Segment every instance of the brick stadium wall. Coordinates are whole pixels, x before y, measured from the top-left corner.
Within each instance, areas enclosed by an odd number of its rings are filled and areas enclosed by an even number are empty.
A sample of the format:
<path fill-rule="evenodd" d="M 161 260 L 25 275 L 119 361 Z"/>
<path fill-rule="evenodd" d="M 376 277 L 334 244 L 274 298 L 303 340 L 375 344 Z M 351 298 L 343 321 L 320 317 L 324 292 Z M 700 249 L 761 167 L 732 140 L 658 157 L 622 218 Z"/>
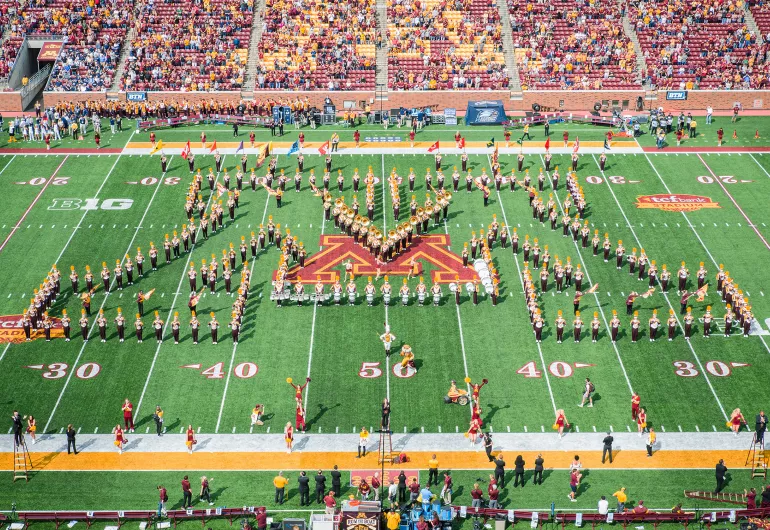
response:
<path fill-rule="evenodd" d="M 544 108 L 573 112 L 591 111 L 597 102 L 612 106 L 627 107 L 631 111 L 635 110 L 638 97 L 645 98 L 645 91 L 524 91 L 522 99 L 512 100 L 508 91 L 447 91 L 443 92 L 415 91 L 406 92 L 392 91 L 388 93 L 388 100 L 381 103 L 383 108 L 389 108 L 438 105 L 439 109 L 455 107 L 460 115 L 464 114 L 468 101 L 495 99 L 502 100 L 507 111 L 530 111 L 535 102 Z M 737 101 L 746 110 L 770 109 L 770 91 L 689 91 L 687 101 L 666 101 L 666 91 L 658 91 L 657 100 L 645 101 L 645 109 L 651 106 L 662 106 L 667 110 L 705 109 L 709 104 L 716 110 L 730 110 Z M 369 101 L 373 109 L 380 108 L 380 102 L 375 100 L 375 92 L 314 92 L 256 91 L 253 96 L 257 99 L 268 99 L 308 98 L 312 106 L 321 107 L 326 97 L 330 98 L 341 112 L 350 101 L 357 108 L 361 108 Z M 241 92 L 195 93 L 161 92 L 148 92 L 148 100 L 153 101 L 178 99 L 193 102 L 206 100 L 237 101 L 241 99 Z M 44 96 L 44 104 L 51 107 L 61 101 L 101 101 L 107 98 L 107 93 L 68 93 L 46 92 Z M 0 112 L 21 112 L 21 98 L 18 92 L 0 93 Z M 125 100 L 125 93 L 114 94 L 119 100 Z"/>
<path fill-rule="evenodd" d="M 0 92 L 0 112 L 22 112 L 22 100 L 20 92 Z"/>

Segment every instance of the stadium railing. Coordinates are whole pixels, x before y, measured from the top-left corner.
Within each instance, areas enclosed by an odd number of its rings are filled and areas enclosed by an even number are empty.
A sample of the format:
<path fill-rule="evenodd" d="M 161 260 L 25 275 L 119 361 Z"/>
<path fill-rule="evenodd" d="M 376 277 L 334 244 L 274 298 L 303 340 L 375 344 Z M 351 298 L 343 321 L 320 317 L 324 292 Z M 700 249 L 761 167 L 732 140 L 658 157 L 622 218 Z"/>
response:
<path fill-rule="evenodd" d="M 148 525 L 158 521 L 157 510 L 127 510 L 125 511 L 23 511 L 17 513 L 18 519 L 23 522 L 26 529 L 32 522 L 42 522 L 53 523 L 58 530 L 61 524 L 66 524 L 72 521 L 85 522 L 87 529 L 94 523 L 100 521 L 107 521 L 115 523 L 119 529 L 124 524 L 131 521 L 147 522 Z M 240 508 L 184 509 L 167 511 L 161 519 L 166 519 L 173 523 L 175 528 L 179 521 L 200 520 L 204 529 L 207 522 L 215 519 L 226 519 L 232 527 L 234 518 L 253 516 L 258 507 L 242 507 Z M 0 514 L 0 525 L 6 519 L 5 515 Z"/>

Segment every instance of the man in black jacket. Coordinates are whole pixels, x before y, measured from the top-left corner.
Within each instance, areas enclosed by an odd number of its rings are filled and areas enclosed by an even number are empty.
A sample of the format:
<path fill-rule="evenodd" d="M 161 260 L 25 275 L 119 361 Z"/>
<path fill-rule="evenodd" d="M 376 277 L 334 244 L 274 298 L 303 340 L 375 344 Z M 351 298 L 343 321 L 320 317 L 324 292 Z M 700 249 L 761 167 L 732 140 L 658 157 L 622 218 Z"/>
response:
<path fill-rule="evenodd" d="M 406 484 L 407 478 L 403 470 L 402 470 L 398 476 L 398 503 L 406 502 L 406 494 L 407 488 Z"/>
<path fill-rule="evenodd" d="M 724 462 L 721 458 L 715 468 L 716 486 L 714 493 L 719 493 L 723 489 L 725 480 L 725 475 L 728 469 L 724 464 Z"/>
<path fill-rule="evenodd" d="M 317 502 L 318 504 L 322 503 L 325 495 L 326 490 L 325 481 L 326 483 L 326 478 L 321 470 L 319 469 L 317 474 L 315 477 L 315 490 Z"/>
<path fill-rule="evenodd" d="M 76 456 L 78 453 L 76 446 L 76 432 L 71 424 L 69 424 L 66 431 L 67 442 L 67 446 L 68 454 L 71 454 L 72 450 Z"/>
<path fill-rule="evenodd" d="M 484 441 L 484 446 L 486 454 L 490 463 L 494 461 L 494 457 L 492 455 L 493 445 L 492 436 L 490 432 L 486 432 L 483 439 Z"/>
<path fill-rule="evenodd" d="M 298 486 L 300 497 L 300 506 L 310 506 L 309 495 L 309 477 L 306 476 L 306 472 L 303 470 L 298 478 Z"/>
<path fill-rule="evenodd" d="M 542 485 L 542 478 L 544 467 L 544 460 L 542 454 L 538 454 L 538 455 L 535 461 L 535 466 L 533 478 L 533 483 L 537 485 Z"/>
<path fill-rule="evenodd" d="M 332 479 L 332 489 L 335 493 L 335 497 L 339 498 L 340 494 L 341 482 L 341 474 L 338 469 L 336 464 L 330 474 Z"/>
<path fill-rule="evenodd" d="M 12 416 L 14 439 L 15 444 L 17 447 L 22 445 L 23 435 L 23 427 L 22 418 L 19 412 L 15 410 Z"/>
<path fill-rule="evenodd" d="M 767 427 L 768 419 L 763 410 L 755 418 L 755 442 L 764 446 L 764 434 Z"/>
<path fill-rule="evenodd" d="M 611 463 L 613 462 L 612 453 L 612 444 L 614 439 L 610 431 L 608 431 L 606 436 L 603 440 L 603 444 L 602 463 L 605 464 L 605 459 L 608 454 L 609 457 L 609 462 Z"/>
<path fill-rule="evenodd" d="M 498 488 L 502 489 L 505 485 L 505 462 L 503 459 L 503 455 L 501 452 L 494 461 L 495 465 L 494 475 L 498 485 Z"/>

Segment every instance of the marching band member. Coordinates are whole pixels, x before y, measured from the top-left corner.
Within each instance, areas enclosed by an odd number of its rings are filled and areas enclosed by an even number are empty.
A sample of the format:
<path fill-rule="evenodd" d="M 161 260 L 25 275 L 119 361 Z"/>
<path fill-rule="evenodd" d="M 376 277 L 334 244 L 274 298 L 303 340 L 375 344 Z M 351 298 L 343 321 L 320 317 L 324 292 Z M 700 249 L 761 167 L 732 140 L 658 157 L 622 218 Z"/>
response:
<path fill-rule="evenodd" d="M 349 306 L 353 306 L 355 303 L 357 291 L 356 285 L 354 281 L 354 276 L 351 274 L 348 284 L 347 283 L 346 289 L 348 296 L 348 302 Z"/>
<path fill-rule="evenodd" d="M 386 306 L 389 306 L 391 298 L 392 288 L 388 280 L 387 274 L 384 278 L 384 282 L 380 289 L 383 296 L 383 301 Z"/>
<path fill-rule="evenodd" d="M 441 299 L 442 294 L 442 290 L 440 284 L 436 281 L 431 288 L 431 293 L 433 297 L 433 303 L 434 307 L 438 307 Z"/>
<path fill-rule="evenodd" d="M 369 307 L 373 306 L 375 291 L 376 293 L 376 289 L 372 282 L 372 278 L 370 275 L 368 278 L 368 282 L 364 290 L 366 298 L 367 303 Z"/>
<path fill-rule="evenodd" d="M 403 307 L 408 305 L 409 297 L 410 293 L 408 284 L 406 278 L 403 279 L 403 284 L 399 291 L 399 294 L 401 298 L 402 303 Z"/>

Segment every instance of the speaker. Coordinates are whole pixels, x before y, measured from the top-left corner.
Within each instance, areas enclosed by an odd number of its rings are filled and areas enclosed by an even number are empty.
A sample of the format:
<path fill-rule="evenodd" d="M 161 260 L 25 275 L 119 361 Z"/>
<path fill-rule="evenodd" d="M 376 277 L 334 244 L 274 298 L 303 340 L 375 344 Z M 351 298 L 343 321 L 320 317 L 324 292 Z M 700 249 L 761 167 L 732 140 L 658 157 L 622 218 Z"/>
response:
<path fill-rule="evenodd" d="M 533 111 L 537 113 L 541 111 L 541 105 L 537 103 L 534 103 L 532 106 Z"/>
<path fill-rule="evenodd" d="M 643 111 L 644 109 L 644 101 L 643 97 L 639 96 L 636 101 L 636 110 L 639 111 Z"/>
<path fill-rule="evenodd" d="M 599 112 L 601 110 L 602 106 L 601 102 L 596 102 L 593 107 L 593 109 L 595 112 Z"/>

